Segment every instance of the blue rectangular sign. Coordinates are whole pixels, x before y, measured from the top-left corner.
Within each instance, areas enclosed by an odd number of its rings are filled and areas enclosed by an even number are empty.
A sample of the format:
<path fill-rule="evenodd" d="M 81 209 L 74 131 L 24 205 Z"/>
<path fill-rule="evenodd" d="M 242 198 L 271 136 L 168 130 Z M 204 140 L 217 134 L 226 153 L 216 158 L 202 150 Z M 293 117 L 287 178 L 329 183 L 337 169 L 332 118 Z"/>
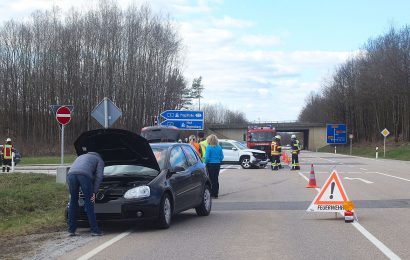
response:
<path fill-rule="evenodd" d="M 347 140 L 347 131 L 346 124 L 327 124 L 327 143 L 330 144 L 346 144 Z"/>
<path fill-rule="evenodd" d="M 162 126 L 174 126 L 182 130 L 203 130 L 203 121 L 201 120 L 181 120 L 173 119 L 175 120 L 169 119 L 162 122 L 161 123 Z"/>
<path fill-rule="evenodd" d="M 204 115 L 203 111 L 182 110 L 168 110 L 166 111 L 165 111 L 160 114 L 163 118 L 167 119 L 171 119 L 190 120 L 204 120 Z"/>

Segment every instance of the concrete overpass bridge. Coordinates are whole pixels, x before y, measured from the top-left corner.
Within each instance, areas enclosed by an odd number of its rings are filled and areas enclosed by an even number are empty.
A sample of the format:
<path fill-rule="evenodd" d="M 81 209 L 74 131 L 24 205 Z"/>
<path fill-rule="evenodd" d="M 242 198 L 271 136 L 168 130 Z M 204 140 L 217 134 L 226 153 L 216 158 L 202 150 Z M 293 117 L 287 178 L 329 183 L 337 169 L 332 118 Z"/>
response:
<path fill-rule="evenodd" d="M 289 132 L 296 133 L 303 144 L 305 149 L 313 151 L 317 149 L 327 145 L 326 134 L 326 124 L 314 123 L 304 123 L 294 121 L 290 122 L 268 122 L 260 123 L 238 124 L 206 124 L 206 128 L 215 134 L 220 138 L 232 139 L 242 141 L 246 135 L 246 132 L 249 125 L 261 127 L 271 126 L 275 128 L 277 132 Z"/>

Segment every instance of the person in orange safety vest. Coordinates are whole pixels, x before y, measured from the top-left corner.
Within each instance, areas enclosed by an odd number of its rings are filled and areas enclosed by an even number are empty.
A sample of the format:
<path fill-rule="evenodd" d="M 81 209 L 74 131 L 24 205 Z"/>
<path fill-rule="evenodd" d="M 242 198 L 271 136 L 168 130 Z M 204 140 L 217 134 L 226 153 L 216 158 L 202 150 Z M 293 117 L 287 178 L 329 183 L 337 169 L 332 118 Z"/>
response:
<path fill-rule="evenodd" d="M 281 166 L 280 159 L 281 151 L 280 136 L 278 135 L 276 135 L 273 140 L 271 146 L 271 169 L 273 170 L 277 170 L 282 167 Z"/>
<path fill-rule="evenodd" d="M 11 171 L 10 170 L 10 166 L 12 165 L 12 158 L 14 149 L 12 145 L 11 140 L 12 139 L 8 138 L 7 137 L 6 142 L 3 146 L 2 151 L 2 162 L 3 166 L 2 168 L 2 172 L 6 172 L 5 171 L 7 167 L 7 172 Z"/>

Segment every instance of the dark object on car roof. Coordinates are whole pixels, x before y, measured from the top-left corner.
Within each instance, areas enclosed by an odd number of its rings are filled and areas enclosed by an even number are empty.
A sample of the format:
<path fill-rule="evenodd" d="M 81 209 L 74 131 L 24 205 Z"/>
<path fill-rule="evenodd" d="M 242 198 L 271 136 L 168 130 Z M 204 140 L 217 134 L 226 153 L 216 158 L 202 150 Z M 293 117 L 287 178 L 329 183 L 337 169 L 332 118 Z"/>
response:
<path fill-rule="evenodd" d="M 166 142 L 177 142 L 180 137 L 180 131 L 177 127 L 173 126 L 150 126 L 142 128 L 141 132 L 141 136 L 147 139 L 149 143 Z"/>
<path fill-rule="evenodd" d="M 116 165 L 139 165 L 160 171 L 159 166 L 150 146 L 146 139 L 135 133 L 121 129 L 97 129 L 82 133 L 77 139 L 74 144 L 78 156 L 90 152 L 98 152 L 101 156 L 105 163 L 105 166 Z"/>

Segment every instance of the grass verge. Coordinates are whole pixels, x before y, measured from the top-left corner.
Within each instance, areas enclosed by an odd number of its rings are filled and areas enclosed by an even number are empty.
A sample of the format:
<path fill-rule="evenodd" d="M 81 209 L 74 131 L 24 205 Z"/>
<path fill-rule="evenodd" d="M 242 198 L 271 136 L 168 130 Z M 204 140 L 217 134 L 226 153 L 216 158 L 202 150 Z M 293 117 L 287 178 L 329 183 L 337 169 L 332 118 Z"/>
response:
<path fill-rule="evenodd" d="M 45 164 L 60 164 L 61 162 L 61 157 L 57 156 L 38 156 L 36 157 L 24 157 L 21 159 L 21 163 L 18 165 L 26 165 Z M 64 155 L 64 163 L 66 164 L 70 164 L 75 160 L 77 156 L 73 154 L 66 154 L 68 155 Z"/>
<path fill-rule="evenodd" d="M 14 174 L 0 174 L 0 238 L 61 230 L 65 228 L 64 211 L 68 198 L 66 185 L 55 183 L 55 176 L 40 174 L 12 173 Z"/>
<path fill-rule="evenodd" d="M 389 159 L 406 160 L 406 161 L 410 160 L 410 143 L 386 143 L 386 156 L 385 158 Z M 379 158 L 383 158 L 383 144 L 353 144 L 352 149 L 352 155 L 373 158 L 375 158 L 376 146 L 379 146 L 378 153 Z M 350 155 L 350 145 L 337 145 L 337 153 Z M 334 153 L 334 145 L 329 145 L 324 147 L 322 147 L 317 151 L 322 152 Z"/>

